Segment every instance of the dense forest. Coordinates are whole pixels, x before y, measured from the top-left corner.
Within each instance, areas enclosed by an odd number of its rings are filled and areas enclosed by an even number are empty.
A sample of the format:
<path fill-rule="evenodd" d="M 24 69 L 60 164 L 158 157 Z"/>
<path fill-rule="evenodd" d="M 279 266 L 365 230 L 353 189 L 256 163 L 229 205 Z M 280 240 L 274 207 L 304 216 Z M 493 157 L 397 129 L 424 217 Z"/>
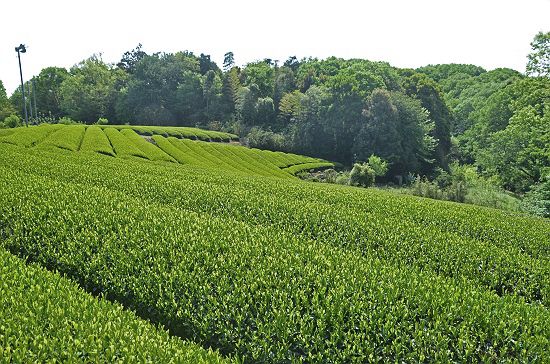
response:
<path fill-rule="evenodd" d="M 355 163 L 367 161 L 371 155 L 379 156 L 389 167 L 385 182 L 396 182 L 395 176 L 426 176 L 432 180 L 457 170 L 456 166 L 470 166 L 481 177 L 505 189 L 519 193 L 525 193 L 550 174 L 550 32 L 535 35 L 525 74 L 505 67 L 489 71 L 473 65 L 457 64 L 430 65 L 416 69 L 400 69 L 383 62 L 332 57 L 327 59 L 289 57 L 284 63 L 268 58 L 237 67 L 232 52 L 227 53 L 221 68 L 206 55 L 189 52 L 145 54 L 140 46 L 123 54 L 119 64 L 106 64 L 99 55 L 94 55 L 70 68 L 48 67 L 33 78 L 39 121 L 54 121 L 65 118 L 91 124 L 105 118 L 111 124 L 182 126 L 196 126 L 238 134 L 252 146 L 319 157 L 351 166 Z M 17 90 L 8 98 L 0 80 L 0 120 L 6 126 L 14 126 L 22 120 L 23 106 L 21 91 Z"/>

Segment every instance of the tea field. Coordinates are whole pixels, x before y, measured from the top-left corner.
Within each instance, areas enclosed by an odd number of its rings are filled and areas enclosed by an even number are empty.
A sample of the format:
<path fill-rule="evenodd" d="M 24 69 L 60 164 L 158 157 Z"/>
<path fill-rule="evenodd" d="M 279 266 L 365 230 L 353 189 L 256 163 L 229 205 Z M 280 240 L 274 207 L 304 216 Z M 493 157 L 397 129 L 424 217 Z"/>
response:
<path fill-rule="evenodd" d="M 498 210 L 353 187 L 302 182 L 284 170 L 293 166 L 328 162 L 306 157 L 250 149 L 226 143 L 211 143 L 158 132 L 143 136 L 131 128 L 51 125 L 0 133 L 0 276 L 0 355 L 16 361 L 188 361 L 307 362 L 548 362 L 550 358 L 550 221 Z"/>

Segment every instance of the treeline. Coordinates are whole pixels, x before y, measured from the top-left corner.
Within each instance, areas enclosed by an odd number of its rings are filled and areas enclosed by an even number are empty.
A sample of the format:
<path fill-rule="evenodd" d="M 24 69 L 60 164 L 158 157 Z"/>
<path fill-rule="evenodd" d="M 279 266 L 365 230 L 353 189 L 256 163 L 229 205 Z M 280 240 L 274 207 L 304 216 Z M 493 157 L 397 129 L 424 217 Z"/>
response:
<path fill-rule="evenodd" d="M 481 67 L 457 64 L 427 66 L 415 70 L 394 68 L 387 63 L 356 59 L 329 58 L 324 60 L 291 57 L 282 64 L 271 59 L 253 62 L 241 67 L 235 66 L 233 52 L 226 53 L 222 69 L 206 55 L 189 52 L 145 54 L 139 46 L 125 53 L 118 64 L 105 64 L 97 54 L 68 69 L 54 67 L 46 68 L 34 78 L 38 113 L 53 118 L 68 117 L 88 124 L 104 118 L 115 124 L 199 126 L 236 133 L 256 147 L 319 157 L 349 165 L 366 161 L 372 154 L 381 157 L 389 165 L 386 181 L 394 181 L 394 176 L 423 175 L 434 178 L 448 170 L 451 163 L 475 165 L 480 173 L 501 186 L 514 191 L 524 191 L 550 173 L 550 115 L 550 82 L 539 54 L 533 55 L 529 77 L 510 69 L 498 69 L 488 72 Z M 17 90 L 7 102 L 16 110 L 23 110 L 21 93 Z"/>

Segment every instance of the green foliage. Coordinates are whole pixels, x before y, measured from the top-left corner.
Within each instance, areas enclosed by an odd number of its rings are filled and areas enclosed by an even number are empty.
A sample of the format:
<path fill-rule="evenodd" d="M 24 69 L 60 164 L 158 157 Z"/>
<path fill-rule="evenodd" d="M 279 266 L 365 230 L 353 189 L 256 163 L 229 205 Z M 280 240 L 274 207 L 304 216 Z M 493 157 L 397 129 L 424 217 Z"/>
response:
<path fill-rule="evenodd" d="M 368 159 L 368 163 L 370 167 L 370 168 L 374 170 L 376 176 L 381 177 L 382 177 L 386 174 L 388 170 L 388 166 L 387 162 L 383 160 L 379 157 L 374 155 L 371 155 Z"/>
<path fill-rule="evenodd" d="M 13 114 L 9 116 L 7 116 L 4 120 L 4 126 L 10 128 L 14 128 L 20 125 L 20 120 L 18 116 Z"/>
<path fill-rule="evenodd" d="M 106 135 L 100 127 L 93 125 L 86 128 L 86 133 L 85 133 L 80 147 L 80 151 L 85 152 L 95 152 L 111 156 L 116 156 L 113 151 L 113 149 Z"/>
<path fill-rule="evenodd" d="M 367 188 L 373 186 L 376 174 L 374 170 L 370 167 L 368 163 L 359 164 L 355 163 L 350 173 L 349 180 L 349 184 L 352 186 L 358 186 Z"/>
<path fill-rule="evenodd" d="M 430 118 L 434 123 L 434 127 L 430 134 L 437 142 L 434 151 L 433 157 L 436 161 L 438 166 L 447 170 L 449 162 L 447 156 L 451 147 L 451 135 L 453 124 L 454 124 L 452 111 L 446 101 L 440 86 L 436 82 L 425 75 L 409 70 L 401 70 L 400 72 L 403 77 L 403 87 L 406 94 L 421 101 L 421 105 L 430 112 Z"/>
<path fill-rule="evenodd" d="M 525 206 L 526 210 L 535 215 L 541 217 L 550 218 L 550 176 L 546 176 L 546 180 L 537 185 L 529 192 L 525 201 Z"/>
<path fill-rule="evenodd" d="M 62 96 L 61 108 L 70 118 L 92 124 L 100 118 L 115 119 L 115 112 L 114 107 L 120 86 L 127 76 L 127 73 L 106 64 L 101 59 L 101 55 L 95 55 L 72 67 L 70 71 L 70 76 L 62 82 L 60 91 Z"/>
<path fill-rule="evenodd" d="M 0 356 L 7 362 L 48 362 L 78 362 L 153 361 L 170 362 L 175 361 L 209 363 L 224 361 L 219 355 L 201 348 L 194 344 L 171 337 L 167 331 L 155 327 L 124 308 L 119 303 L 112 303 L 100 297 L 96 298 L 80 289 L 77 284 L 58 274 L 49 272 L 35 264 L 27 266 L 24 260 L 15 257 L 5 250 L 0 249 L 0 310 L 5 313 L 0 321 Z"/>
<path fill-rule="evenodd" d="M 106 125 L 108 124 L 108 120 L 104 118 L 99 118 L 96 123 L 98 125 Z"/>
<path fill-rule="evenodd" d="M 70 125 L 79 124 L 79 123 L 68 117 L 61 117 L 57 122 L 58 124 L 65 125 Z"/>
<path fill-rule="evenodd" d="M 64 153 L 54 150 L 38 151 L 0 144 L 0 195 L 2 247 L 70 277 L 86 289 L 118 301 L 153 322 L 166 326 L 170 333 L 248 362 L 293 361 L 349 362 L 354 361 L 434 361 L 477 362 L 487 360 L 547 361 L 550 345 L 548 235 L 548 221 L 492 210 L 367 190 L 241 175 L 168 164 L 163 166 L 84 153 Z"/>
<path fill-rule="evenodd" d="M 78 151 L 83 140 L 84 135 L 86 129 L 84 125 L 69 125 L 59 124 L 64 126 L 60 128 L 60 129 L 48 135 L 37 147 L 44 148 L 50 148 L 54 147 L 75 152 Z"/>
<path fill-rule="evenodd" d="M 253 127 L 250 131 L 246 138 L 246 142 L 250 147 L 255 148 L 274 151 L 282 151 L 286 150 L 286 142 L 285 137 L 281 134 L 275 133 L 271 131 L 266 131 L 258 127 Z"/>
<path fill-rule="evenodd" d="M 104 132 L 107 136 L 110 142 L 117 157 L 138 157 L 148 159 L 147 155 L 143 152 L 130 140 L 123 134 L 117 130 L 113 128 L 105 128 Z"/>
<path fill-rule="evenodd" d="M 550 32 L 544 33 L 541 31 L 535 36 L 533 41 L 531 44 L 532 50 L 533 52 L 528 55 L 528 63 L 526 68 L 527 74 L 536 75 L 550 76 Z"/>

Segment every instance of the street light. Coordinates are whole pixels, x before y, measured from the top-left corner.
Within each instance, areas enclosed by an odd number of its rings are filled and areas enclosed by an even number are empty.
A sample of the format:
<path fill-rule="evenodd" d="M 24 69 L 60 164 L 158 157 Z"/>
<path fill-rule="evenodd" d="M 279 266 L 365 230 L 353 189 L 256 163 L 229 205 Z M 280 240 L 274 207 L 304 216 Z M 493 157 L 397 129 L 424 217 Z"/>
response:
<path fill-rule="evenodd" d="M 26 127 L 28 127 L 28 120 L 26 104 L 26 100 L 24 86 L 22 72 L 21 64 L 20 53 L 26 53 L 26 48 L 24 44 L 20 44 L 20 46 L 16 47 L 15 46 L 15 50 L 18 54 L 19 65 L 20 71 L 21 83 L 23 99 L 24 111 L 25 117 Z"/>

